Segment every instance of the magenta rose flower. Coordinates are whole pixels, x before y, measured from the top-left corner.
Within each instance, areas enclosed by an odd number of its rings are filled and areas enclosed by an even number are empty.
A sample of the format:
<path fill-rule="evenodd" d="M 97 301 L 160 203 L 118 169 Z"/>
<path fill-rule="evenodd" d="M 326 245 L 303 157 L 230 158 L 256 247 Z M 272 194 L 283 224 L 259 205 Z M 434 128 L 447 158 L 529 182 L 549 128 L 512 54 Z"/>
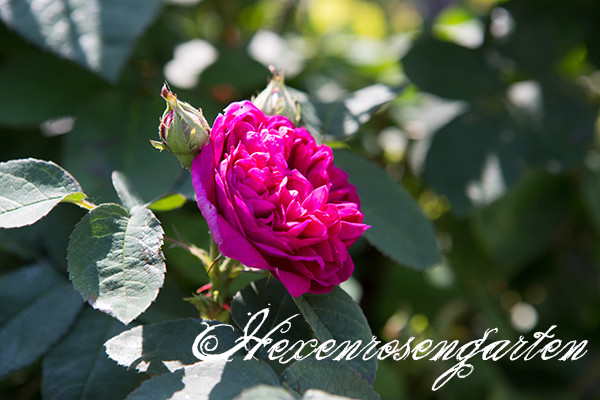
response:
<path fill-rule="evenodd" d="M 348 182 L 348 174 L 333 165 L 333 155 L 331 149 L 324 145 L 319 146 L 307 130 L 295 126 L 284 116 L 267 116 L 249 101 L 231 103 L 225 110 L 225 114 L 218 116 L 211 131 L 209 141 L 193 161 L 191 172 L 198 205 L 207 222 L 221 253 L 250 267 L 268 270 L 283 283 L 291 295 L 296 297 L 306 293 L 326 293 L 351 276 L 354 268 L 348 249 L 368 227 L 364 224 L 356 188 Z"/>

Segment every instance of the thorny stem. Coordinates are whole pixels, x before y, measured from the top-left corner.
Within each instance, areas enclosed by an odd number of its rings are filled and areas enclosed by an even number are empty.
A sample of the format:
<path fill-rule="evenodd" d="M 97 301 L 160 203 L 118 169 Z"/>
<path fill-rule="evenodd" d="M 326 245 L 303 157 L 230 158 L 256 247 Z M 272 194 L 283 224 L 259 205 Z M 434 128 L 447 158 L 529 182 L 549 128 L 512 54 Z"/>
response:
<path fill-rule="evenodd" d="M 208 265 L 212 262 L 209 256 L 206 251 L 193 245 L 189 245 L 179 240 L 166 236 L 165 235 L 164 240 L 169 242 L 176 246 L 181 248 L 185 250 L 200 260 L 204 265 Z"/>
<path fill-rule="evenodd" d="M 211 242 L 209 250 L 209 256 L 211 263 L 207 265 L 207 271 L 210 281 L 212 284 L 212 292 L 215 300 L 219 306 L 221 306 L 226 303 L 228 290 L 232 280 L 231 271 L 227 266 L 229 264 L 227 259 L 219 252 L 218 247 L 212 235 L 211 236 Z"/>
<path fill-rule="evenodd" d="M 196 306 L 199 311 L 202 318 L 204 318 L 226 322 L 229 318 L 230 286 L 241 270 L 241 264 L 224 256 L 219 252 L 218 247 L 212 236 L 208 252 L 204 250 L 172 238 L 164 238 L 173 244 L 186 250 L 201 260 L 209 278 L 209 283 L 198 290 L 193 297 L 188 299 Z"/>
<path fill-rule="evenodd" d="M 211 233 L 210 238 L 209 256 L 211 260 L 216 260 L 217 258 L 220 253 L 218 249 L 218 246 Z"/>

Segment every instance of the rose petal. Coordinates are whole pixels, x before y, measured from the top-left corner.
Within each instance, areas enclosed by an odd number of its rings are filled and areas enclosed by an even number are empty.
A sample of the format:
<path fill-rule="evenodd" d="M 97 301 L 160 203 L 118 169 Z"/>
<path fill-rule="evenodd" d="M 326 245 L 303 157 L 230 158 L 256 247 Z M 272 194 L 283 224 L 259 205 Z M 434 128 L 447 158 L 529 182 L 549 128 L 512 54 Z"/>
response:
<path fill-rule="evenodd" d="M 259 251 L 242 235 L 230 224 L 222 217 L 218 215 L 217 220 L 219 234 L 221 241 L 216 243 L 219 245 L 219 251 L 224 255 L 230 258 L 235 258 L 243 264 L 252 268 L 265 269 L 270 269 L 269 265 Z"/>
<path fill-rule="evenodd" d="M 298 275 L 294 273 L 289 272 L 282 270 L 274 270 L 273 272 L 275 276 L 279 279 L 289 292 L 292 297 L 298 297 L 307 292 L 311 287 L 311 280 L 303 276 Z"/>
<path fill-rule="evenodd" d="M 307 293 L 327 293 L 335 286 L 349 278 L 354 268 L 348 249 L 368 227 L 364 224 L 356 188 L 348 182 L 348 174 L 333 165 L 333 154 L 329 147 L 318 144 L 306 129 L 295 127 L 287 118 L 280 116 L 266 116 L 251 103 L 246 101 L 230 104 L 214 122 L 209 142 L 194 160 L 191 170 L 199 208 L 206 219 L 220 250 L 225 256 L 236 259 L 250 267 L 270 270 L 284 285 L 294 297 Z"/>

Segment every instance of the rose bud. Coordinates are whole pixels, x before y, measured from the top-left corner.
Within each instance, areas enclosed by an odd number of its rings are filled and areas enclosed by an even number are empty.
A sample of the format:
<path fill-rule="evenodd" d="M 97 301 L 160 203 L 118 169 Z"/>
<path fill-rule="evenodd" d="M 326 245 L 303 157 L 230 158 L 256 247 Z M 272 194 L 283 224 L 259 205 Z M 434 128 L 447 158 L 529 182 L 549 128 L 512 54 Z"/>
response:
<path fill-rule="evenodd" d="M 161 95 L 168 105 L 162 116 L 159 128 L 159 134 L 161 141 L 155 141 L 151 140 L 152 145 L 160 150 L 168 149 L 179 160 L 182 166 L 189 169 L 195 156 L 199 153 L 201 149 L 206 143 L 208 139 L 210 131 L 210 127 L 203 115 L 201 109 L 196 109 L 188 103 L 182 101 L 178 101 L 177 96 L 169 90 L 166 84 L 162 88 Z"/>
<path fill-rule="evenodd" d="M 284 83 L 284 76 L 283 71 L 277 71 L 272 65 L 269 68 L 273 76 L 266 88 L 252 100 L 253 104 L 266 115 L 281 115 L 287 118 L 294 123 L 298 124 L 300 117 L 300 106 L 287 88 Z"/>

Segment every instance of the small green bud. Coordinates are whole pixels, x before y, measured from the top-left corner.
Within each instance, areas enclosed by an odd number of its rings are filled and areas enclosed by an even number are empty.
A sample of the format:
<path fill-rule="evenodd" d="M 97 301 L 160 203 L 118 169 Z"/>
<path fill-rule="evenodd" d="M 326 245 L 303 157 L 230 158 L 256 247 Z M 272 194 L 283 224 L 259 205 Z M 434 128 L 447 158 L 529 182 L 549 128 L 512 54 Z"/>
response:
<path fill-rule="evenodd" d="M 201 109 L 196 109 L 189 104 L 178 100 L 176 95 L 170 91 L 166 83 L 161 90 L 161 95 L 168 105 L 162 116 L 159 127 L 159 134 L 161 141 L 151 141 L 152 145 L 159 150 L 167 149 L 179 160 L 182 166 L 189 169 L 195 156 L 198 154 L 209 138 L 210 128 L 209 124 L 203 116 Z"/>
<path fill-rule="evenodd" d="M 282 70 L 278 71 L 271 65 L 269 68 L 273 76 L 266 88 L 252 100 L 253 104 L 267 115 L 281 115 L 286 117 L 295 124 L 298 124 L 300 120 L 300 106 L 287 88 L 284 83 L 284 75 Z"/>

